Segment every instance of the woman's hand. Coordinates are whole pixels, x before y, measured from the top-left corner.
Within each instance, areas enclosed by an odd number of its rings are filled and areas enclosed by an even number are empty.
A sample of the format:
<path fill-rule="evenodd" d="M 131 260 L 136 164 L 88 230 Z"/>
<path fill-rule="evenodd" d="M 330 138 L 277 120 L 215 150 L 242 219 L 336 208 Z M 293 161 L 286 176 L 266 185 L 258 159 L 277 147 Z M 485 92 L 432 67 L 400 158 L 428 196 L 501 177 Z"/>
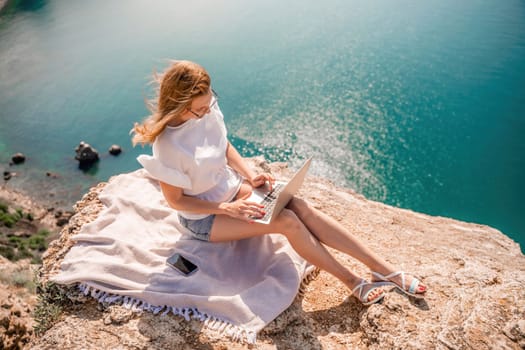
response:
<path fill-rule="evenodd" d="M 269 189 L 271 192 L 275 179 L 271 174 L 267 173 L 263 173 L 257 175 L 250 179 L 249 180 L 250 184 L 255 188 L 264 185 L 268 182 L 269 186 Z"/>
<path fill-rule="evenodd" d="M 247 195 L 232 202 L 226 203 L 222 203 L 222 207 L 227 215 L 231 216 L 231 217 L 247 221 L 252 221 L 262 217 L 266 214 L 263 210 L 264 206 L 255 202 L 249 201 L 245 199 L 250 196 L 249 192 Z"/>

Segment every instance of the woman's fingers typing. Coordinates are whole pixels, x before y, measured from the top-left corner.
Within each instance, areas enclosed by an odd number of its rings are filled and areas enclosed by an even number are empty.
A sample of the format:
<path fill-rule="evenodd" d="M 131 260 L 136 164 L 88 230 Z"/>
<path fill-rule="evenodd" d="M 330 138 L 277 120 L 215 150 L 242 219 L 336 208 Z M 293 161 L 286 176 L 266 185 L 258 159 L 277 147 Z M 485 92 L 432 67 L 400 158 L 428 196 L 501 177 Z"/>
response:
<path fill-rule="evenodd" d="M 259 187 L 268 183 L 270 192 L 272 190 L 275 179 L 271 174 L 267 173 L 263 173 L 254 177 L 251 181 L 253 187 Z"/>
<path fill-rule="evenodd" d="M 265 207 L 262 205 L 254 202 L 250 202 L 246 201 L 245 204 L 245 209 L 243 213 L 243 216 L 248 218 L 250 219 L 263 217 L 265 213 L 263 209 Z"/>
<path fill-rule="evenodd" d="M 248 221 L 264 216 L 265 213 L 263 209 L 265 207 L 260 204 L 242 199 L 240 199 L 230 203 L 230 209 L 228 212 L 229 215 L 236 218 L 241 219 Z"/>

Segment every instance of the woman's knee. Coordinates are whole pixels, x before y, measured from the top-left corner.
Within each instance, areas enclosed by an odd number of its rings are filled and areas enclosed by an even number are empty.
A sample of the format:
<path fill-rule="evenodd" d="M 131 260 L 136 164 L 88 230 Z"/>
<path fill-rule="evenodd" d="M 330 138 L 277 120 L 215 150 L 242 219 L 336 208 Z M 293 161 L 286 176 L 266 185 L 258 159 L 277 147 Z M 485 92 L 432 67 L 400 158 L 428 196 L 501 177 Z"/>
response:
<path fill-rule="evenodd" d="M 300 232 L 302 228 L 302 224 L 299 217 L 291 210 L 286 208 L 281 211 L 274 222 L 279 226 L 279 231 L 286 235 Z"/>
<path fill-rule="evenodd" d="M 288 208 L 294 212 L 300 217 L 305 217 L 310 216 L 315 214 L 315 211 L 313 207 L 305 200 L 301 198 L 293 197 L 291 201 L 289 203 L 287 207 Z"/>
<path fill-rule="evenodd" d="M 300 198 L 294 196 L 289 202 L 287 206 L 287 208 L 294 209 L 300 209 L 305 207 L 306 205 L 307 207 L 307 203 L 304 199 Z"/>

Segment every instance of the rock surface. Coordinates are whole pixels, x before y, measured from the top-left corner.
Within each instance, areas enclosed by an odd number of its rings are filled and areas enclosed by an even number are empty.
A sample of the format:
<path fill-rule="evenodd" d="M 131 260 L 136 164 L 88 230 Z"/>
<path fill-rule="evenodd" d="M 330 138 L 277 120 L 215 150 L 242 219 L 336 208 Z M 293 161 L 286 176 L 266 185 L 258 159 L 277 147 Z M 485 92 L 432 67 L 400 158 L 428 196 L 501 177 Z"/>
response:
<path fill-rule="evenodd" d="M 33 290 L 27 290 L 33 278 L 32 268 L 28 260 L 21 261 L 17 263 L 13 263 L 1 256 L 0 257 L 0 349 L 21 349 L 26 348 L 33 335 L 33 330 L 34 322 L 32 317 L 32 313 L 36 302 L 36 297 Z"/>
<path fill-rule="evenodd" d="M 19 164 L 24 163 L 26 158 L 24 154 L 20 153 L 17 153 L 13 155 L 11 159 L 14 164 Z"/>
<path fill-rule="evenodd" d="M 9 171 L 4 171 L 3 173 L 3 177 L 4 181 L 7 181 L 11 179 L 13 175 L 13 173 Z"/>
<path fill-rule="evenodd" d="M 122 152 L 122 148 L 118 145 L 113 144 L 108 150 L 108 152 L 112 155 L 116 156 L 120 154 Z"/>
<path fill-rule="evenodd" d="M 60 227 L 59 220 L 68 219 L 72 216 L 73 212 L 56 210 L 52 207 L 47 207 L 40 204 L 27 195 L 5 186 L 0 186 L 0 200 L 11 207 L 23 209 L 26 212 L 33 214 L 35 222 L 38 222 L 38 228 L 45 228 L 53 232 L 58 231 L 59 225 Z"/>
<path fill-rule="evenodd" d="M 98 151 L 89 144 L 82 141 L 75 149 L 76 154 L 75 159 L 79 161 L 79 168 L 84 169 L 89 169 L 94 163 L 98 162 L 99 158 Z"/>
<path fill-rule="evenodd" d="M 32 264 L 30 259 L 23 259 L 13 263 L 0 255 L 0 349 L 19 349 L 28 348 L 28 344 L 34 335 L 33 327 L 35 323 L 33 318 L 34 310 L 37 300 L 34 281 L 38 265 Z M 56 214 L 52 208 L 46 208 L 29 197 L 5 186 L 0 186 L 0 201 L 12 208 L 21 208 L 24 212 L 33 214 L 33 220 L 29 221 L 25 218 L 20 220 L 11 228 L 0 225 L 0 241 L 7 236 L 19 237 L 33 235 L 42 228 L 54 232 L 58 232 L 58 220 Z M 48 238 L 52 239 L 53 235 Z"/>
<path fill-rule="evenodd" d="M 324 272 L 308 285 L 303 297 L 298 297 L 291 306 L 261 332 L 255 345 L 240 344 L 221 337 L 195 320 L 188 322 L 181 317 L 170 315 L 162 316 L 149 313 L 133 313 L 119 305 L 103 306 L 88 298 L 69 292 L 75 303 L 68 307 L 53 327 L 31 344 L 32 349 L 64 348 L 69 349 L 315 349 L 525 349 L 525 258 L 517 244 L 497 230 L 486 226 L 462 222 L 442 217 L 433 217 L 371 201 L 349 190 L 336 187 L 326 180 L 309 177 L 299 194 L 337 220 L 373 250 L 395 265 L 420 277 L 430 289 L 423 301 L 408 298 L 393 290 L 388 292 L 382 303 L 366 307 L 361 305 L 338 280 Z M 51 245 L 44 257 L 44 264 L 40 272 L 42 281 L 58 271 L 60 262 L 72 244 L 71 238 L 85 224 L 96 218 L 102 207 L 96 196 L 106 184 L 98 184 L 75 205 L 76 213 L 62 230 L 60 238 Z M 266 164 L 260 159 L 253 159 L 252 164 L 259 169 L 270 169 L 277 177 L 290 175 L 290 171 L 281 163 Z M 353 258 L 331 250 L 344 265 L 364 276 L 370 272 Z"/>

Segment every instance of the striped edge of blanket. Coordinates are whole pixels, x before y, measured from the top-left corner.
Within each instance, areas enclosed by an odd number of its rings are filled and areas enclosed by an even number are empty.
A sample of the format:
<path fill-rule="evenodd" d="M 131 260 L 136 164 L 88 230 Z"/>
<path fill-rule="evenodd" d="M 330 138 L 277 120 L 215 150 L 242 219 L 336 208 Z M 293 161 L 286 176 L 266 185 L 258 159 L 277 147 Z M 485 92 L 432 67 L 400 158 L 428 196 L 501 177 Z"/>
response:
<path fill-rule="evenodd" d="M 234 325 L 229 322 L 218 317 L 201 312 L 197 308 L 181 307 L 174 307 L 166 305 L 152 305 L 138 298 L 108 293 L 90 286 L 86 283 L 81 283 L 77 285 L 82 294 L 93 297 L 100 303 L 107 305 L 118 304 L 134 312 L 141 312 L 146 311 L 151 312 L 155 315 L 159 314 L 166 315 L 171 312 L 175 315 L 182 316 L 187 321 L 194 319 L 201 321 L 206 328 L 217 332 L 221 335 L 227 336 L 237 342 L 253 344 L 257 343 L 257 332 Z M 304 295 L 307 285 L 319 275 L 320 270 L 313 266 L 306 269 L 297 294 L 302 297 Z"/>
<path fill-rule="evenodd" d="M 242 342 L 246 342 L 252 344 L 256 344 L 256 332 L 252 331 L 246 329 L 232 324 L 227 321 L 215 316 L 200 312 L 197 308 L 181 307 L 174 307 L 166 305 L 152 305 L 138 298 L 136 298 L 108 293 L 97 289 L 85 284 L 79 284 L 78 287 L 83 294 L 87 296 L 89 295 L 94 298 L 100 303 L 107 305 L 112 304 L 118 304 L 134 312 L 141 312 L 146 311 L 151 312 L 155 315 L 159 314 L 166 315 L 171 312 L 175 315 L 182 316 L 187 321 L 194 319 L 201 321 L 205 327 L 217 332 L 222 335 L 226 335 L 235 341 Z"/>
<path fill-rule="evenodd" d="M 310 265 L 306 270 L 303 278 L 299 287 L 299 289 L 297 295 L 301 297 L 304 296 L 307 287 L 310 283 L 312 281 L 319 275 L 320 271 L 321 270 L 317 267 L 312 265 Z"/>

